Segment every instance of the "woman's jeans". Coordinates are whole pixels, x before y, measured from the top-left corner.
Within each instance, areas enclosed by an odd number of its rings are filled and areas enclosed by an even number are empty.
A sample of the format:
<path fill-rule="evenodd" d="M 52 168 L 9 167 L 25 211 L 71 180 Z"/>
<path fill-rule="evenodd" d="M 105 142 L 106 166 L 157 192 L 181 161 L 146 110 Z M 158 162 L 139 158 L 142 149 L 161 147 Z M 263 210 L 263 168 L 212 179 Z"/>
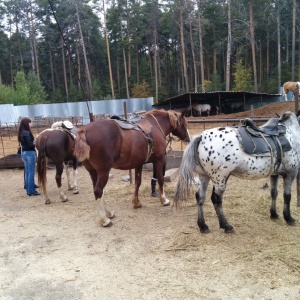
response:
<path fill-rule="evenodd" d="M 34 178 L 35 174 L 36 156 L 36 152 L 34 151 L 22 151 L 22 158 L 24 162 L 25 172 L 24 170 L 25 178 L 25 183 L 27 194 L 34 194 L 35 192 L 35 187 Z"/>

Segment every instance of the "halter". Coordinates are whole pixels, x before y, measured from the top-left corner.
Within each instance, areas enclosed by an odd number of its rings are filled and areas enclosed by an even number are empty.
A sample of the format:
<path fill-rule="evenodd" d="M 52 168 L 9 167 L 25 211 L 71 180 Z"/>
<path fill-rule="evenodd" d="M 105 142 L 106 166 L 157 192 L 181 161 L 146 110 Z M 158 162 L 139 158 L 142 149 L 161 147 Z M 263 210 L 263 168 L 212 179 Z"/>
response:
<path fill-rule="evenodd" d="M 167 139 L 167 137 L 164 132 L 159 123 L 156 117 L 153 114 L 149 114 L 153 117 L 157 124 L 164 137 L 167 142 L 167 145 L 166 146 L 167 148 L 170 143 L 169 149 L 170 148 L 168 152 L 171 150 L 171 143 L 173 139 L 173 137 L 169 134 Z"/>

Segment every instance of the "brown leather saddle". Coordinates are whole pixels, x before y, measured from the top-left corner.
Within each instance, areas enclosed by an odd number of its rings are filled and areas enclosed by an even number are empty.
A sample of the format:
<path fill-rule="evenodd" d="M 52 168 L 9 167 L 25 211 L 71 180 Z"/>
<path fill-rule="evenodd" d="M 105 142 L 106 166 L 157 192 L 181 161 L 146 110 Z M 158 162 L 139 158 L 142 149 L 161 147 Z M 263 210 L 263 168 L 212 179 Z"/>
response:
<path fill-rule="evenodd" d="M 240 134 L 240 142 L 245 152 L 252 155 L 265 155 L 270 153 L 270 156 L 276 156 L 275 169 L 276 172 L 282 161 L 282 157 L 283 153 L 291 150 L 292 148 L 290 144 L 285 135 L 286 131 L 285 125 L 279 122 L 278 118 L 272 118 L 263 125 L 258 127 L 254 123 L 251 119 L 245 118 L 243 125 L 237 127 Z"/>

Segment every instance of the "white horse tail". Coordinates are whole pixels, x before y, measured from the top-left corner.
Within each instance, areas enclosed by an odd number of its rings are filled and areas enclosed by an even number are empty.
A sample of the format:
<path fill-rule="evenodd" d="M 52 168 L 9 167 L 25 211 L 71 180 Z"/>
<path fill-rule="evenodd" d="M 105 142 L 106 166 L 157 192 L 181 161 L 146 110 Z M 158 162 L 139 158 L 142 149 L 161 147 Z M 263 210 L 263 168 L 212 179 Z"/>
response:
<path fill-rule="evenodd" d="M 201 134 L 194 137 L 185 150 L 183 156 L 179 171 L 179 177 L 176 189 L 173 206 L 178 207 L 181 202 L 186 202 L 189 195 L 190 194 L 191 184 L 195 182 L 194 177 L 194 171 L 196 166 L 199 161 L 198 150 L 198 146 L 202 138 Z"/>

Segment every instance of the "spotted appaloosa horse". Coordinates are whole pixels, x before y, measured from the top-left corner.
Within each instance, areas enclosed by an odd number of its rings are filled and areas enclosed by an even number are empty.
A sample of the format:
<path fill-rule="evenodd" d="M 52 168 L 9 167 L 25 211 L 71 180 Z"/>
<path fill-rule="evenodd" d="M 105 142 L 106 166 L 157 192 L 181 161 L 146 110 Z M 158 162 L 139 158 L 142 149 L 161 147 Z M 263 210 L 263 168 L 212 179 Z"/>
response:
<path fill-rule="evenodd" d="M 300 82 L 294 82 L 288 81 L 283 84 L 283 94 L 285 98 L 285 101 L 287 101 L 287 96 L 288 92 L 295 92 L 297 90 L 297 86 L 298 84 L 298 89 L 300 94 Z"/>
<path fill-rule="evenodd" d="M 78 130 L 75 145 L 74 153 L 88 171 L 92 180 L 95 198 L 97 201 L 100 224 L 105 227 L 111 223 L 110 218 L 114 217 L 114 212 L 109 208 L 104 200 L 104 189 L 107 183 L 109 176 L 109 172 L 111 168 L 123 170 L 135 169 L 135 188 L 132 201 L 134 208 L 141 208 L 141 204 L 138 193 L 142 177 L 142 168 L 145 163 L 152 163 L 156 173 L 159 190 L 161 204 L 165 206 L 171 204 L 164 193 L 163 182 L 163 169 L 165 160 L 166 148 L 170 133 L 187 142 L 190 140 L 187 127 L 188 123 L 183 113 L 179 113 L 174 111 L 153 110 L 146 113 L 140 122 L 130 128 L 131 124 L 121 123 L 116 120 L 97 120 L 82 127 Z"/>
<path fill-rule="evenodd" d="M 270 176 L 272 202 L 270 210 L 271 218 L 279 218 L 276 209 L 276 203 L 278 179 L 279 175 L 283 176 L 284 192 L 284 206 L 283 215 L 286 222 L 291 225 L 295 222 L 290 213 L 291 187 L 297 175 L 300 164 L 300 131 L 299 120 L 295 114 L 291 112 L 286 112 L 278 119 L 273 118 L 287 128 L 285 136 L 290 145 L 289 151 L 282 153 L 282 159 L 280 164 L 276 166 L 275 153 L 269 153 L 257 155 L 247 154 L 243 149 L 239 141 L 241 137 L 237 127 L 222 127 L 209 129 L 194 137 L 188 146 L 185 150 L 179 172 L 179 179 L 177 185 L 174 205 L 177 206 L 186 200 L 190 192 L 191 184 L 194 180 L 194 171 L 199 177 L 199 185 L 196 193 L 196 197 L 198 208 L 198 225 L 201 232 L 206 233 L 209 229 L 205 222 L 203 208 L 209 181 L 212 180 L 213 184 L 213 190 L 211 198 L 214 207 L 219 220 L 220 228 L 224 229 L 226 233 L 233 232 L 233 227 L 227 222 L 222 209 L 223 195 L 225 191 L 227 182 L 231 175 L 244 179 L 258 179 Z"/>
<path fill-rule="evenodd" d="M 64 202 L 68 200 L 67 196 L 62 188 L 62 175 L 64 167 L 67 176 L 68 190 L 73 190 L 73 194 L 77 194 L 79 193 L 77 185 L 77 170 L 78 162 L 76 158 L 73 154 L 73 151 L 75 143 L 75 137 L 76 129 L 70 121 L 59 121 L 52 124 L 51 129 L 47 129 L 43 131 L 37 136 L 36 143 L 36 147 L 38 152 L 37 163 L 37 167 L 38 181 L 41 187 L 45 200 L 45 204 L 51 204 L 47 191 L 47 164 L 49 159 L 53 162 L 56 168 L 56 173 L 55 177 L 61 200 Z M 71 182 L 69 166 L 69 161 L 72 161 L 73 171 L 73 185 Z"/>

